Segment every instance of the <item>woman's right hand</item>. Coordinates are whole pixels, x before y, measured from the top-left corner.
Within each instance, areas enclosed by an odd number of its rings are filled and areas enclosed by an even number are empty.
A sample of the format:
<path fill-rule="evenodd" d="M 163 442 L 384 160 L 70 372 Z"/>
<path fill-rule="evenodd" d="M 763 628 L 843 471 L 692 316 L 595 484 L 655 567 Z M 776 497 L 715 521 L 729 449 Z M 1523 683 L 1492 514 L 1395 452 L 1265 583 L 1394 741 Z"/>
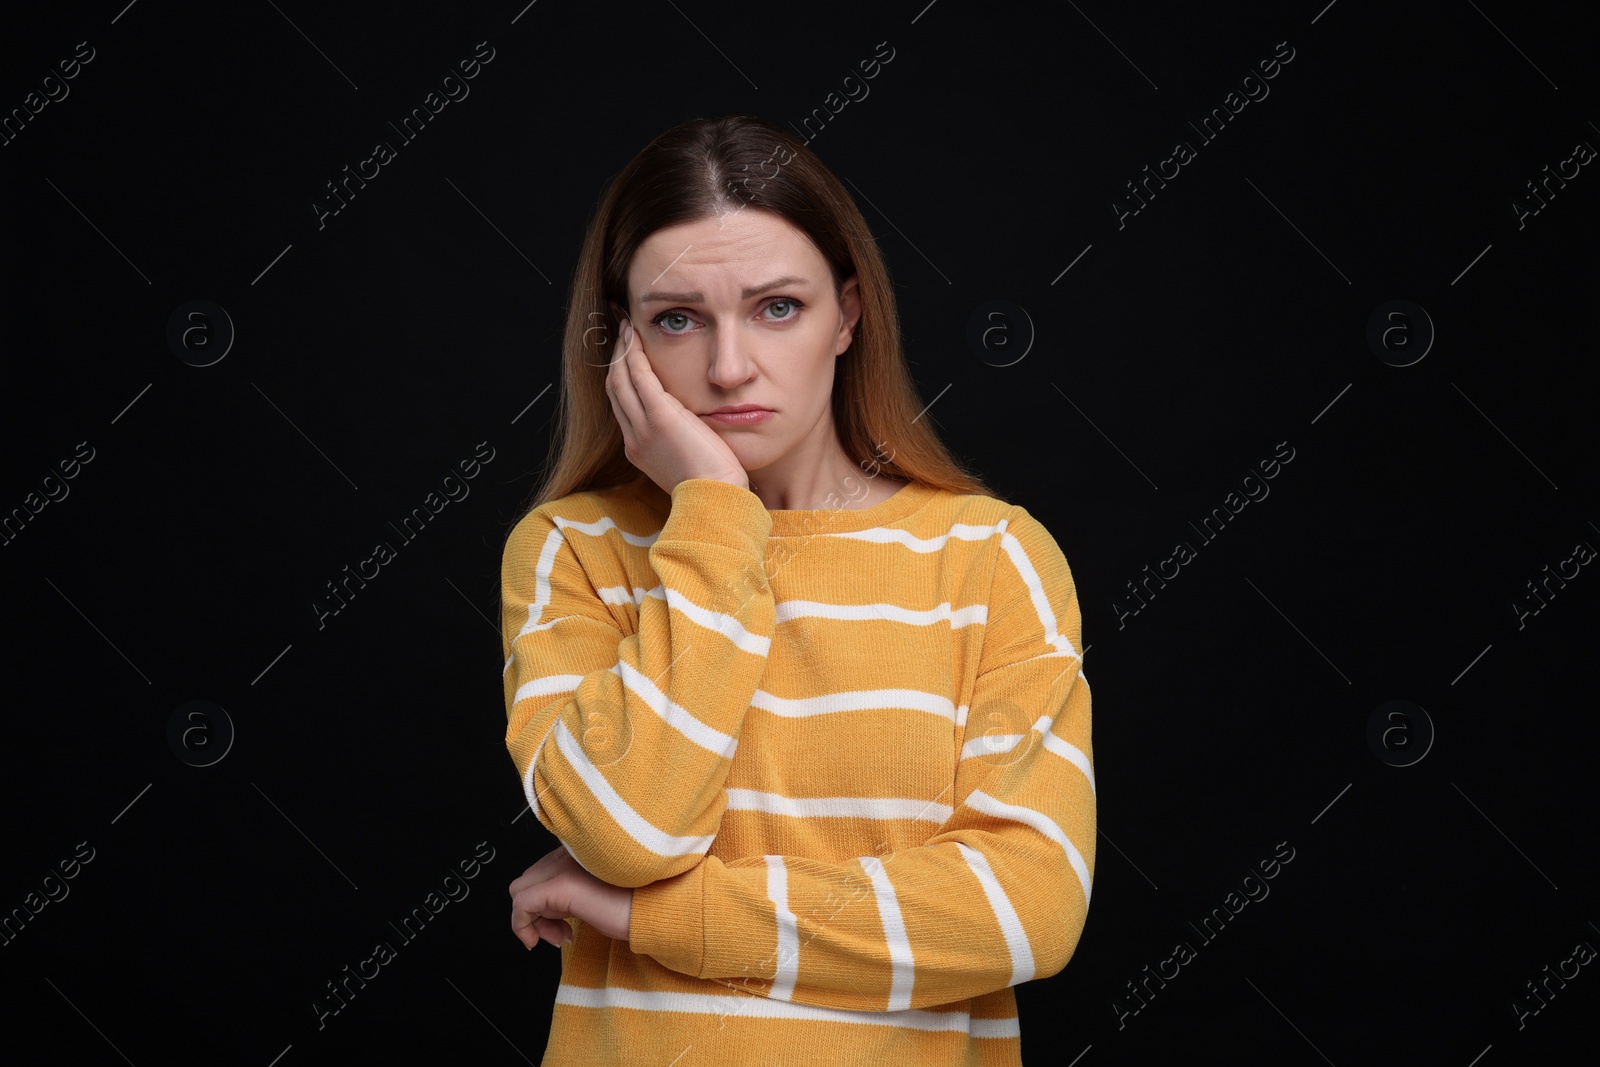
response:
<path fill-rule="evenodd" d="M 716 432 L 662 387 L 629 320 L 623 317 L 619 330 L 619 355 L 614 358 L 607 373 L 606 387 L 615 417 L 623 432 L 626 458 L 669 494 L 679 482 L 692 478 L 720 480 L 749 489 L 748 476 L 734 453 Z"/>

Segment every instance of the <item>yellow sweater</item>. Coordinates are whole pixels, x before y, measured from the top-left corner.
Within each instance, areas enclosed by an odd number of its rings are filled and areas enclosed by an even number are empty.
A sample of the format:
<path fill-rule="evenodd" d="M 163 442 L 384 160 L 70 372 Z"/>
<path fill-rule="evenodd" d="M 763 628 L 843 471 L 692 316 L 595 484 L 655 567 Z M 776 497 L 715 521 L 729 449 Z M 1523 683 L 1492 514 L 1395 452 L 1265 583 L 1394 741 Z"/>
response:
<path fill-rule="evenodd" d="M 691 1065 L 1020 1064 L 1020 1029 L 1012 986 L 1060 972 L 1074 952 L 1086 920 L 1097 843 L 1089 687 L 1081 671 L 1081 615 L 1069 566 L 1048 530 L 1019 506 L 909 483 L 872 508 L 769 511 L 752 491 L 713 479 L 686 479 L 669 495 L 653 483 L 573 494 L 530 511 L 508 536 L 501 570 L 507 746 L 536 816 L 592 875 L 635 892 L 626 944 L 573 920 L 575 939 L 561 949 L 562 969 L 543 1065 Z"/>

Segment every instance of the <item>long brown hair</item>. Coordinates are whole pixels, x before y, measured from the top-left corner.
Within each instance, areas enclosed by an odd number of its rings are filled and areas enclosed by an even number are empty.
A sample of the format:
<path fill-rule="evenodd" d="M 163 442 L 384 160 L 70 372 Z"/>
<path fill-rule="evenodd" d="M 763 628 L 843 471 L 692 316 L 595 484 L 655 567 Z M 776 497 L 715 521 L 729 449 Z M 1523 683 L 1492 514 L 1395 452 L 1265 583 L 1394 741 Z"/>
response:
<path fill-rule="evenodd" d="M 838 178 L 801 142 L 785 130 L 754 116 L 688 120 L 657 136 L 608 185 L 589 224 L 573 279 L 563 339 L 561 397 L 553 432 L 555 446 L 538 489 L 523 514 L 548 501 L 581 491 L 622 486 L 646 477 L 624 456 L 624 440 L 604 386 L 619 323 L 614 308 L 628 306 L 627 271 L 636 249 L 657 230 L 747 208 L 771 211 L 807 234 L 829 264 L 837 294 L 851 275 L 857 276 L 861 310 L 850 347 L 837 360 L 831 411 L 842 450 L 862 469 L 957 492 L 996 496 L 992 490 L 953 456 L 936 435 L 907 368 L 901 345 L 896 301 L 883 258 L 860 211 Z"/>

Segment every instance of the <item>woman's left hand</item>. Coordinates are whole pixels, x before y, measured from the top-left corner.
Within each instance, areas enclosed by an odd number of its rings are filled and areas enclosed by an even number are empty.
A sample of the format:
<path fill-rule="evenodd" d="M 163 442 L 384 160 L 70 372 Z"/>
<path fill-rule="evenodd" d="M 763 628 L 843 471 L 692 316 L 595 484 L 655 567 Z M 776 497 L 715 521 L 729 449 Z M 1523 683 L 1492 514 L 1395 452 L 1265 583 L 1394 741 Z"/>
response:
<path fill-rule="evenodd" d="M 558 946 L 571 937 L 570 927 L 564 920 L 569 917 L 576 918 L 607 937 L 626 942 L 629 936 L 632 890 L 613 886 L 600 880 L 582 868 L 564 846 L 559 846 L 535 862 L 509 886 L 512 902 L 511 928 L 514 934 L 530 951 L 540 938 Z"/>

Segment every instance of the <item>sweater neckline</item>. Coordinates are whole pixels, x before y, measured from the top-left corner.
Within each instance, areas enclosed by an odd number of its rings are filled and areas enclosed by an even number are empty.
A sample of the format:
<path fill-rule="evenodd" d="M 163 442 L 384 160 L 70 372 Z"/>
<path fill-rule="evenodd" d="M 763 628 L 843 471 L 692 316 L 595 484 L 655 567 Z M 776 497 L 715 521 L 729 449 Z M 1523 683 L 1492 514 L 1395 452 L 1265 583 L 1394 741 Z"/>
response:
<path fill-rule="evenodd" d="M 819 534 L 859 532 L 896 521 L 918 510 L 939 492 L 934 487 L 914 480 L 909 481 L 879 503 L 866 508 L 767 509 L 772 523 L 769 536 L 776 537 L 810 536 Z M 671 497 L 650 479 L 644 478 L 638 483 L 653 509 L 665 516 L 671 512 Z"/>
<path fill-rule="evenodd" d="M 773 521 L 770 536 L 808 536 L 818 534 L 858 532 L 887 524 L 902 518 L 920 508 L 937 491 L 923 483 L 910 480 L 883 501 L 866 508 L 834 508 L 781 510 L 767 509 Z"/>

